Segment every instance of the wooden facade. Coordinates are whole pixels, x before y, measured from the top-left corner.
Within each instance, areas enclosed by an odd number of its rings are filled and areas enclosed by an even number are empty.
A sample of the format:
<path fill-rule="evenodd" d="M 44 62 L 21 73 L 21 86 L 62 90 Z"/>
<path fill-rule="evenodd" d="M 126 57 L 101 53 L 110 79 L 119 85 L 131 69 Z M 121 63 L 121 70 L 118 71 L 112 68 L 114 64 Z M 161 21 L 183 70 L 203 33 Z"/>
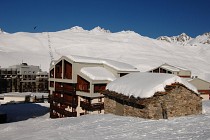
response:
<path fill-rule="evenodd" d="M 94 93 L 100 93 L 100 92 L 105 90 L 107 84 L 94 84 Z"/>
<path fill-rule="evenodd" d="M 76 117 L 77 115 L 76 108 L 78 105 L 78 96 L 76 94 L 75 85 L 73 84 L 68 83 L 64 83 L 56 82 L 55 85 L 55 90 L 51 96 L 50 97 L 50 116 L 51 118 L 72 117 Z"/>
<path fill-rule="evenodd" d="M 90 82 L 89 82 L 83 78 L 78 75 L 77 78 L 77 82 L 78 80 L 77 85 L 77 91 L 81 91 L 89 93 L 90 91 Z"/>
<path fill-rule="evenodd" d="M 55 78 L 62 78 L 62 61 L 60 61 L 57 65 L 56 63 L 55 70 Z"/>
<path fill-rule="evenodd" d="M 72 64 L 65 60 L 64 61 L 64 79 L 72 79 Z"/>

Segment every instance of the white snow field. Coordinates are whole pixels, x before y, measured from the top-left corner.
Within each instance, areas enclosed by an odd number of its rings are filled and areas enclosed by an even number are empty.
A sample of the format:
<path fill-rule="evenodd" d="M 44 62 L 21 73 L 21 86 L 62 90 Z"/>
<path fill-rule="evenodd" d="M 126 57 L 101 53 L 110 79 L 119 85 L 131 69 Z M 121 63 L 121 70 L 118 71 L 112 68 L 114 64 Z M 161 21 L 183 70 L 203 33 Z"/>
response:
<path fill-rule="evenodd" d="M 210 46 L 209 42 L 210 34 L 203 34 L 194 39 L 191 38 L 189 42 L 182 44 L 172 42 L 170 43 L 166 41 L 153 39 L 142 36 L 132 31 L 124 31 L 113 33 L 97 27 L 90 31 L 81 28 L 76 26 L 70 29 L 49 33 L 50 40 L 48 40 L 48 32 L 38 33 L 33 33 L 19 32 L 11 34 L 4 32 L 0 33 L 0 67 L 6 67 L 23 62 L 26 62 L 31 65 L 40 65 L 42 69 L 48 71 L 51 59 L 50 54 L 56 59 L 63 55 L 75 55 L 91 57 L 114 60 L 124 62 L 132 65 L 138 68 L 141 72 L 145 72 L 162 64 L 165 63 L 186 68 L 192 71 L 192 75 L 197 75 L 201 78 L 210 81 Z M 50 41 L 51 46 L 49 47 L 48 41 Z"/>
<path fill-rule="evenodd" d="M 138 118 L 133 117 L 117 116 L 109 114 L 101 115 L 85 115 L 80 117 L 74 118 L 70 118 L 52 119 L 48 118 L 49 114 L 35 118 L 28 118 L 28 120 L 4 124 L 0 124 L 0 139 L 3 140 L 69 140 L 97 140 L 101 139 L 124 140 L 133 140 L 146 139 L 153 140 L 178 139 L 184 140 L 188 139 L 199 140 L 203 140 L 210 139 L 210 101 L 203 101 L 203 108 L 205 113 L 201 115 L 195 115 L 182 117 L 172 118 L 168 120 L 149 120 Z M 48 105 L 44 104 L 40 104 L 30 105 L 24 104 L 34 110 L 45 111 Z M 10 111 L 18 112 L 18 110 L 24 109 L 23 104 L 22 107 L 17 105 L 13 107 L 13 111 L 10 106 Z M 24 114 L 28 114 L 21 111 L 18 115 Z M 16 118 L 15 114 L 13 117 Z"/>

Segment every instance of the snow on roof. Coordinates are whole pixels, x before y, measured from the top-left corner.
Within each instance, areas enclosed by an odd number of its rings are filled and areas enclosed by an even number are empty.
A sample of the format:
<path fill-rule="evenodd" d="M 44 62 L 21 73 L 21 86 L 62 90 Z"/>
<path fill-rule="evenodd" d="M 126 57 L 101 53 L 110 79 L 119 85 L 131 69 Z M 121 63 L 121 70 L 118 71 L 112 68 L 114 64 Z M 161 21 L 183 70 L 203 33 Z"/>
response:
<path fill-rule="evenodd" d="M 179 71 L 181 70 L 177 68 L 172 66 L 167 65 L 164 65 L 160 67 L 171 71 Z"/>
<path fill-rule="evenodd" d="M 187 71 L 187 69 L 182 67 L 169 65 L 169 64 L 166 63 L 162 65 L 159 67 L 163 68 L 173 71 L 178 71 L 183 70 Z"/>
<path fill-rule="evenodd" d="M 180 83 L 184 85 L 193 91 L 198 94 L 198 92 L 196 88 L 192 85 L 183 79 L 175 75 L 170 74 L 156 73 L 142 73 L 138 72 L 140 73 L 135 73 L 129 74 L 123 77 L 121 77 L 112 82 L 107 85 L 106 89 L 129 96 L 133 95 L 134 97 L 147 98 L 152 97 L 156 92 L 160 92 L 165 91 L 164 88 L 166 85 L 170 85 L 173 83 Z"/>
<path fill-rule="evenodd" d="M 138 71 L 137 68 L 136 68 L 133 66 L 129 64 L 125 63 L 112 60 L 106 59 L 95 58 L 82 56 L 71 55 L 69 55 L 65 57 L 69 57 L 68 58 L 75 62 L 87 63 L 102 64 L 109 66 L 119 71 Z"/>
<path fill-rule="evenodd" d="M 95 80 L 105 80 L 112 81 L 116 79 L 114 75 L 110 72 L 109 71 L 102 67 L 85 67 L 80 70 L 81 72 L 82 73 L 89 77 L 90 79 Z"/>
<path fill-rule="evenodd" d="M 89 57 L 82 56 L 72 55 L 68 55 L 65 57 L 67 57 L 73 61 L 75 62 L 88 63 L 92 63 L 101 64 L 101 63 L 100 59 Z"/>
<path fill-rule="evenodd" d="M 133 66 L 129 64 L 117 61 L 105 59 L 103 60 L 103 64 L 104 64 L 113 68 L 120 71 L 138 71 L 137 68 L 136 68 Z"/>

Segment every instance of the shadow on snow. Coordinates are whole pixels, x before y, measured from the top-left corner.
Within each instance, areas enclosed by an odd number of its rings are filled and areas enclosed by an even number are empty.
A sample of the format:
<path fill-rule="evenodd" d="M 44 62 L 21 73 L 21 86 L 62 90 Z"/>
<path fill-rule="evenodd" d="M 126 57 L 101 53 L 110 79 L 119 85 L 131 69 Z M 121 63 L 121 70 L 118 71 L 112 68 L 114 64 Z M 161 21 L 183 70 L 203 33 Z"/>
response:
<path fill-rule="evenodd" d="M 7 123 L 21 121 L 27 120 L 28 119 L 37 117 L 42 116 L 48 113 L 49 112 L 49 108 L 44 106 L 38 105 L 40 104 L 28 103 L 24 103 L 20 104 L 13 104 L 1 105 L 0 108 L 0 112 L 6 113 L 7 115 Z"/>

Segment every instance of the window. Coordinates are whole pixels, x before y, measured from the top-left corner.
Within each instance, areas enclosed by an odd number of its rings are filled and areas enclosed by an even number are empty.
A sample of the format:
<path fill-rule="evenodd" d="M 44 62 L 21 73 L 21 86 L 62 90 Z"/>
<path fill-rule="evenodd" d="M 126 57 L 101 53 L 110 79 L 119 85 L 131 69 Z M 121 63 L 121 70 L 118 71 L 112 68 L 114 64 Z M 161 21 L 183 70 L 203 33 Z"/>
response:
<path fill-rule="evenodd" d="M 105 90 L 106 86 L 106 84 L 94 84 L 94 93 L 99 93 L 104 90 Z"/>
<path fill-rule="evenodd" d="M 122 77 L 128 74 L 129 73 L 120 73 L 120 77 Z"/>

